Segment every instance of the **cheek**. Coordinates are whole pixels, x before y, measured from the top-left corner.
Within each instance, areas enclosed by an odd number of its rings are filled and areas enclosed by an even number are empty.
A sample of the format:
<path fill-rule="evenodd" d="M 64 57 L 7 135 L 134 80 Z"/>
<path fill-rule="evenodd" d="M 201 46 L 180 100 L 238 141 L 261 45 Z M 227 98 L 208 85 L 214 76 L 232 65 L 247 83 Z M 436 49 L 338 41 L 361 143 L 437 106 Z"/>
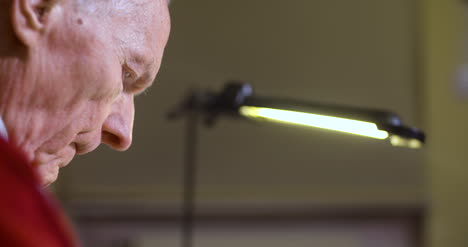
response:
<path fill-rule="evenodd" d="M 67 79 L 71 86 L 68 92 L 65 92 L 59 95 L 67 95 L 68 103 L 68 116 L 63 117 L 69 121 L 66 135 L 74 136 L 80 133 L 87 132 L 93 132 L 100 129 L 108 115 L 111 113 L 113 104 L 120 94 L 122 89 L 120 65 L 112 60 L 104 57 L 98 58 L 92 54 L 88 54 L 80 57 L 76 57 L 70 67 L 72 71 Z"/>
<path fill-rule="evenodd" d="M 108 116 L 112 113 L 114 105 L 111 101 L 107 100 L 91 100 L 86 103 L 77 117 L 75 122 L 70 125 L 71 129 L 75 129 L 76 132 L 90 132 L 95 131 L 101 129 Z"/>
<path fill-rule="evenodd" d="M 105 103 L 112 102 L 119 95 L 122 90 L 121 73 L 121 67 L 119 63 L 108 58 L 107 59 L 102 57 L 99 58 L 90 56 L 77 62 L 76 70 L 71 79 L 71 81 L 79 86 L 78 92 L 82 92 L 83 96 L 93 101 L 101 101 Z"/>
<path fill-rule="evenodd" d="M 121 64 L 104 32 L 98 32 L 88 24 L 87 27 L 83 27 L 71 26 L 69 31 L 56 32 L 61 36 L 53 38 L 55 47 L 50 47 L 55 55 L 54 68 L 59 74 L 62 85 L 69 85 L 67 92 L 63 92 L 69 99 L 73 99 L 75 102 L 84 100 L 103 101 L 112 101 L 119 92 L 122 86 L 121 79 Z"/>

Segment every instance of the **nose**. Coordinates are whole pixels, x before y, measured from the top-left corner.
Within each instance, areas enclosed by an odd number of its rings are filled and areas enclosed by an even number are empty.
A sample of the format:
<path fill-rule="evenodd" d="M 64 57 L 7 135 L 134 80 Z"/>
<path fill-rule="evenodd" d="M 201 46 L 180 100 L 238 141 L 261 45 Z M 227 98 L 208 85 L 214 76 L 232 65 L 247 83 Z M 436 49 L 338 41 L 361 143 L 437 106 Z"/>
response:
<path fill-rule="evenodd" d="M 128 149 L 131 145 L 132 141 L 132 135 L 134 116 L 134 102 L 133 95 L 129 94 L 123 94 L 113 105 L 110 113 L 104 122 L 102 128 L 101 142 L 116 150 L 120 151 L 124 151 Z"/>

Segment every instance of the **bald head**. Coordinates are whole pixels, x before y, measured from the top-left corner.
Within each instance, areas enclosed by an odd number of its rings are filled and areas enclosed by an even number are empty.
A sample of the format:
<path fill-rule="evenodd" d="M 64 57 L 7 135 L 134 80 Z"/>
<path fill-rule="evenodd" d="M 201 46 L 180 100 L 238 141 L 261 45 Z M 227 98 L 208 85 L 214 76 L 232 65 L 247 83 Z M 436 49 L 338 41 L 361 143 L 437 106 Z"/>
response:
<path fill-rule="evenodd" d="M 121 11 L 127 11 L 127 12 L 131 11 L 136 7 L 138 3 L 134 1 L 118 0 L 94 0 L 96 1 L 90 0 L 72 0 L 77 10 L 83 13 L 96 14 L 102 14 L 103 12 L 107 12 L 111 9 L 117 9 Z"/>
<path fill-rule="evenodd" d="M 96 14 L 101 13 L 107 11 L 111 7 L 118 9 L 122 11 L 131 11 L 137 7 L 140 3 L 134 1 L 122 0 L 70 0 L 73 1 L 75 6 L 79 11 L 92 14 Z M 172 0 L 164 0 L 168 6 Z"/>

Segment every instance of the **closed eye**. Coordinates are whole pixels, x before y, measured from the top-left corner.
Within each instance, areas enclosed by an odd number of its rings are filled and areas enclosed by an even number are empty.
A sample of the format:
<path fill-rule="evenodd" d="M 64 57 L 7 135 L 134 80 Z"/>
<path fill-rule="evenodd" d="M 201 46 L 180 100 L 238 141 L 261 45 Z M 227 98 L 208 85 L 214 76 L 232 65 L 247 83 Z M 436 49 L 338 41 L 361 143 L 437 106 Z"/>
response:
<path fill-rule="evenodd" d="M 124 89 L 124 91 L 128 92 L 132 92 L 133 91 L 133 87 L 132 89 L 134 83 L 138 78 L 138 74 L 132 69 L 127 65 L 124 65 L 122 68 L 122 78 Z"/>

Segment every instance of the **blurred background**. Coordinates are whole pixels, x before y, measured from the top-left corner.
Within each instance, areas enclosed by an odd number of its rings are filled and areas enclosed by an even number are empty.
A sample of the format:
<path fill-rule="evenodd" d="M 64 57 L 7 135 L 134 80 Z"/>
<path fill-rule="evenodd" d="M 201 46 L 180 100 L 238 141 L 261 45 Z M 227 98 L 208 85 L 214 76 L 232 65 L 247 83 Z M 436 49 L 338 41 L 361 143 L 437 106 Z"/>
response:
<path fill-rule="evenodd" d="M 185 134 L 185 121 L 167 121 L 166 113 L 183 100 L 189 90 L 194 87 L 220 90 L 227 80 L 237 79 L 252 83 L 257 95 L 292 98 L 301 100 L 390 110 L 398 113 L 407 124 L 422 128 L 429 138 L 424 149 L 393 148 L 388 142 L 320 130 L 221 119 L 212 129 L 199 126 L 195 237 L 193 246 L 290 246 L 365 247 L 468 246 L 468 201 L 465 196 L 468 192 L 468 68 L 468 30 L 464 3 L 459 0 L 305 0 L 279 1 L 255 0 L 222 1 L 218 0 L 176 0 L 171 3 L 172 31 L 160 72 L 152 89 L 136 99 L 136 114 L 133 147 L 125 153 L 117 153 L 105 147 L 89 155 L 80 157 L 64 170 L 54 189 L 78 228 L 85 246 L 120 247 L 181 246 L 180 232 Z"/>

